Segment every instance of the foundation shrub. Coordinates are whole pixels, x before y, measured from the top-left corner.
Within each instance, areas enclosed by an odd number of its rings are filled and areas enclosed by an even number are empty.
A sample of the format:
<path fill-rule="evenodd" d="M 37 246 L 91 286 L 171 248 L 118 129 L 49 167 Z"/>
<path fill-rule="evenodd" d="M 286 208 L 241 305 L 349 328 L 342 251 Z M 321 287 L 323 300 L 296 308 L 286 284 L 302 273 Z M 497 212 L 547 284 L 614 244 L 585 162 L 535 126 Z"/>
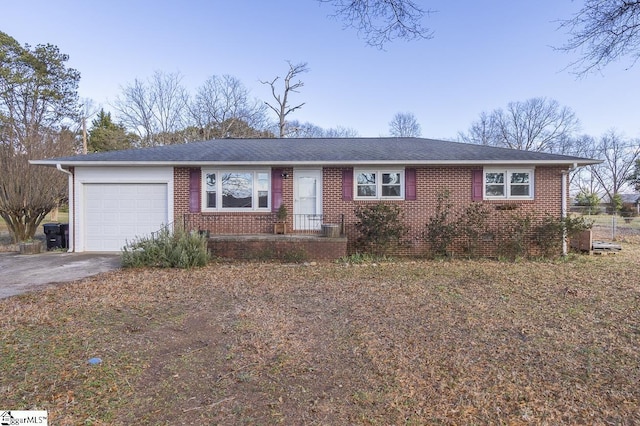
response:
<path fill-rule="evenodd" d="M 531 244 L 534 242 L 533 229 L 535 222 L 535 215 L 531 212 L 514 212 L 506 216 L 503 226 L 497 231 L 499 245 L 497 252 L 500 257 L 512 260 L 529 257 Z"/>
<path fill-rule="evenodd" d="M 428 221 L 423 235 L 431 250 L 432 255 L 436 257 L 446 256 L 449 247 L 458 234 L 459 227 L 457 222 L 452 217 L 452 209 L 453 205 L 450 201 L 450 190 L 442 190 L 437 192 L 437 200 L 435 213 Z"/>
<path fill-rule="evenodd" d="M 457 221 L 457 227 L 459 236 L 462 240 L 465 253 L 468 257 L 475 258 L 480 256 L 480 245 L 482 237 L 488 232 L 488 222 L 490 211 L 488 207 L 481 203 L 471 203 L 464 211 Z"/>
<path fill-rule="evenodd" d="M 192 268 L 205 266 L 209 260 L 206 237 L 195 232 L 188 232 L 182 229 L 172 230 L 165 228 L 157 233 L 150 236 L 139 237 L 125 246 L 122 253 L 122 267 L 149 267 L 172 268 Z"/>
<path fill-rule="evenodd" d="M 569 239 L 574 238 L 578 233 L 592 228 L 593 222 L 585 220 L 585 217 L 567 217 L 563 219 L 556 218 L 549 214 L 546 214 L 534 227 L 534 235 L 535 241 L 544 257 L 554 257 L 560 254 L 563 240 L 565 237 Z"/>
<path fill-rule="evenodd" d="M 400 207 L 394 204 L 377 203 L 377 204 L 362 206 L 357 206 L 355 210 L 357 220 L 355 227 L 359 234 L 356 243 L 356 248 L 360 251 L 378 256 L 383 256 L 390 250 L 395 247 L 401 247 L 404 243 L 404 239 L 408 232 L 408 228 L 404 222 L 404 217 Z"/>
<path fill-rule="evenodd" d="M 563 221 L 548 214 L 546 214 L 534 228 L 534 238 L 537 245 L 540 249 L 541 253 L 544 257 L 551 257 L 556 256 L 561 253 L 562 242 L 564 231 L 564 226 Z"/>

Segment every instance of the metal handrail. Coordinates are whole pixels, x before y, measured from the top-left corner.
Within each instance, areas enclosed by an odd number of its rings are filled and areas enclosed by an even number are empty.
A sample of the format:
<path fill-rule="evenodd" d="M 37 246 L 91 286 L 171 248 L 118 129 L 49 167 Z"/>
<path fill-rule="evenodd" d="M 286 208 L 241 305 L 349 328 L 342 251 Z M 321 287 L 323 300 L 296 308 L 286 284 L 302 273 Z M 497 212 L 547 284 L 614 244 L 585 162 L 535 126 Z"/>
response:
<path fill-rule="evenodd" d="M 220 233 L 232 234 L 236 233 L 240 234 L 247 233 L 244 229 L 261 229 L 256 233 L 271 233 L 273 225 L 277 220 L 276 214 L 260 215 L 246 215 L 236 212 L 232 212 L 228 214 L 217 214 L 213 216 L 201 216 L 197 213 L 192 213 L 184 214 L 182 219 L 185 230 L 196 231 L 205 234 L 209 233 L 213 234 Z M 331 215 L 317 214 L 294 214 L 289 216 L 287 222 L 290 228 L 288 232 L 297 233 L 305 233 L 314 234 L 322 232 L 322 224 L 340 224 L 341 234 L 345 234 L 344 214 Z M 233 220 L 227 221 L 230 216 Z"/>
<path fill-rule="evenodd" d="M 167 231 L 172 232 L 174 229 L 174 223 L 176 222 L 171 222 L 163 226 L 162 224 L 162 226 L 159 230 L 151 232 L 151 238 L 155 240 L 155 238 L 163 232 Z"/>

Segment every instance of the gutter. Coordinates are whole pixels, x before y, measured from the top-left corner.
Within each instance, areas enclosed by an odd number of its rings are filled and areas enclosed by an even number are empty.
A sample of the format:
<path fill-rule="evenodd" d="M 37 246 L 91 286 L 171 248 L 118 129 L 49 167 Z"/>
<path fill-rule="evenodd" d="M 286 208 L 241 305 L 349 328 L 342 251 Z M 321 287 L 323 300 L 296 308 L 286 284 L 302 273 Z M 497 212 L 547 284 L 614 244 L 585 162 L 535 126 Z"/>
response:
<path fill-rule="evenodd" d="M 572 165 L 571 171 L 575 167 L 601 163 L 601 160 L 586 160 L 578 162 L 570 160 L 448 160 L 418 160 L 414 159 L 392 160 L 362 160 L 358 161 L 338 160 L 325 160 L 297 161 L 273 159 L 274 160 L 242 161 L 124 161 L 69 161 L 64 163 L 65 166 L 84 167 L 141 167 L 168 166 L 172 167 L 233 166 L 243 167 L 250 166 L 296 166 L 300 167 L 309 166 L 342 166 L 347 167 L 358 166 L 401 165 L 424 166 L 499 166 L 527 165 L 554 166 L 561 166 Z M 55 166 L 61 164 L 56 161 L 44 160 L 33 160 L 29 162 L 34 165 Z"/>
<path fill-rule="evenodd" d="M 74 201 L 73 174 L 68 170 L 64 169 L 60 163 L 56 163 L 56 169 L 68 175 L 69 210 L 69 230 L 68 228 L 69 235 L 67 240 L 68 246 L 67 252 L 73 252 L 74 246 L 75 237 L 74 228 Z"/>

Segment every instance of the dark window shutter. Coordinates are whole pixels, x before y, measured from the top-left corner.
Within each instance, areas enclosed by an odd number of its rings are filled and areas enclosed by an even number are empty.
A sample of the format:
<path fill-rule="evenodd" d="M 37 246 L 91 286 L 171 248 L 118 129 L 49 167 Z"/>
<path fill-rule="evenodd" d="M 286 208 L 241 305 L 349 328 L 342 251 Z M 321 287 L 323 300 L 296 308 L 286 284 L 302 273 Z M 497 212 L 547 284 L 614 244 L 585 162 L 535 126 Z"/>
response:
<path fill-rule="evenodd" d="M 282 178 L 283 170 L 273 168 L 271 174 L 271 186 L 272 212 L 276 212 L 280 207 L 283 201 L 283 191 Z"/>
<path fill-rule="evenodd" d="M 189 190 L 189 212 L 194 213 L 201 211 L 201 170 L 197 168 L 190 169 Z"/>
<path fill-rule="evenodd" d="M 472 201 L 483 201 L 483 170 L 478 169 L 476 170 L 472 170 Z"/>
<path fill-rule="evenodd" d="M 405 200 L 417 200 L 416 187 L 416 168 L 406 168 L 405 171 Z"/>
<path fill-rule="evenodd" d="M 342 199 L 345 201 L 349 201 L 353 200 L 353 169 L 349 168 L 350 169 L 342 169 Z"/>

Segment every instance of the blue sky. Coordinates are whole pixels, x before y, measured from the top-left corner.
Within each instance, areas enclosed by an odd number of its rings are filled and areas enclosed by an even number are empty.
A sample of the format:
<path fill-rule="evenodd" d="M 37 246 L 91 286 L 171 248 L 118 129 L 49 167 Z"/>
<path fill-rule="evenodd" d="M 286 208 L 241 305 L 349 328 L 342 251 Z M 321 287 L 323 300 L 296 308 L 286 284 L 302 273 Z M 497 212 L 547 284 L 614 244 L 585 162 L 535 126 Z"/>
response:
<path fill-rule="evenodd" d="M 330 17 L 332 8 L 315 0 L 214 0 L 210 1 L 114 0 L 100 2 L 71 0 L 3 1 L 0 19 L 0 29 L 24 44 L 52 43 L 70 56 L 69 65 L 81 71 L 80 95 L 108 109 L 122 88 L 136 78 L 147 79 L 157 70 L 182 73 L 184 85 L 192 92 L 210 76 L 228 74 L 240 79 L 256 98 L 270 100 L 270 88 L 258 82 L 286 74 L 287 62 L 307 62 L 311 71 L 301 77 L 306 85 L 291 100 L 307 103 L 290 118 L 327 128 L 341 126 L 356 129 L 360 136 L 387 136 L 390 121 L 397 112 L 413 112 L 422 127 L 423 137 L 453 139 L 484 112 L 505 106 L 509 101 L 524 101 L 533 97 L 549 97 L 573 109 L 581 122 L 582 132 L 596 137 L 613 128 L 631 138 L 640 137 L 640 102 L 639 65 L 628 69 L 628 58 L 608 66 L 603 72 L 579 79 L 564 68 L 576 57 L 552 49 L 566 41 L 567 35 L 558 29 L 558 19 L 567 18 L 581 7 L 582 1 L 565 0 L 499 0 L 475 1 L 416 0 L 426 8 L 436 10 L 423 23 L 434 31 L 434 39 L 409 42 L 395 41 L 382 50 L 367 46 L 354 29 L 343 29 L 343 23 Z"/>

